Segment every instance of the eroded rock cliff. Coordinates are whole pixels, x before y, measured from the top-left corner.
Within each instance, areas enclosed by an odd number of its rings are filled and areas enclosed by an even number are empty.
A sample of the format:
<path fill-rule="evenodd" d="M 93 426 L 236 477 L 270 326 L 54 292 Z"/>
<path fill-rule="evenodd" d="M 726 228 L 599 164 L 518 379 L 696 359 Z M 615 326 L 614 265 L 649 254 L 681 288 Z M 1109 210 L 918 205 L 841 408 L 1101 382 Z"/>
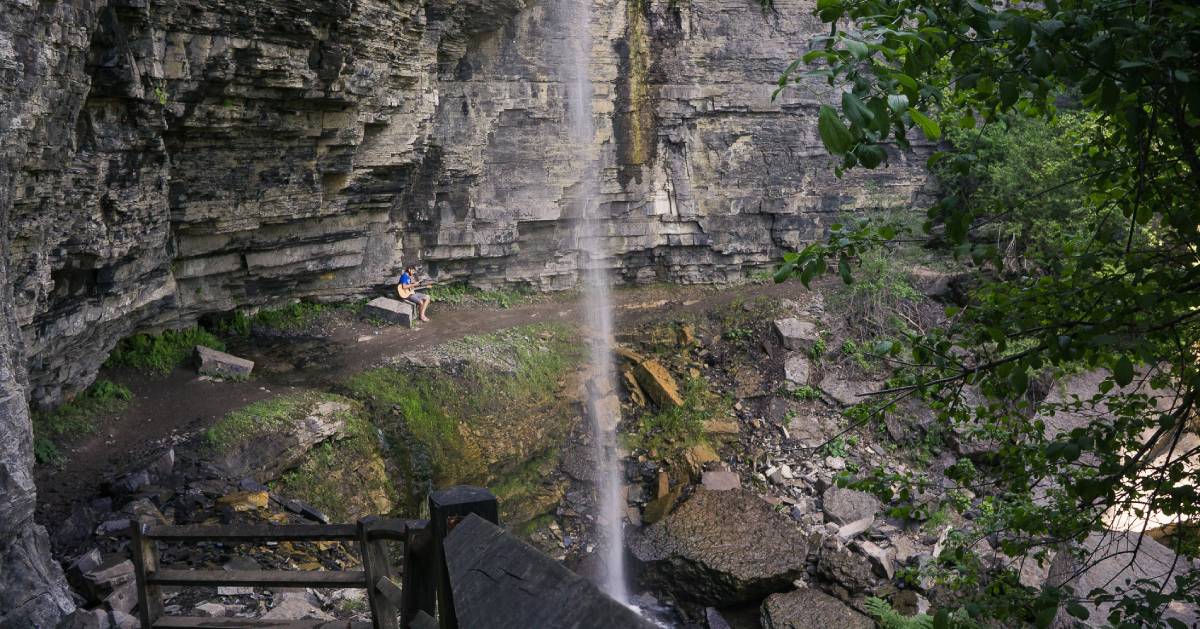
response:
<path fill-rule="evenodd" d="M 4 0 L 0 20 L 0 224 L 4 378 L 0 385 L 5 496 L 0 511 L 0 532 L 30 530 L 29 435 L 24 403 L 51 404 L 88 383 L 117 340 L 139 329 L 186 324 L 203 314 L 292 297 L 334 297 L 365 293 L 409 261 L 424 261 L 432 274 L 488 285 L 518 283 L 549 290 L 573 286 L 580 261 L 575 239 L 579 167 L 598 168 L 605 232 L 617 277 L 625 281 L 722 281 L 772 263 L 782 251 L 817 236 L 832 215 L 851 208 L 907 204 L 923 185 L 922 173 L 899 153 L 882 173 L 834 179 L 816 133 L 816 106 L 832 97 L 815 84 L 770 99 L 776 77 L 818 31 L 810 0 L 780 0 L 766 13 L 755 0 L 593 0 L 592 65 L 597 164 L 582 164 L 568 139 L 561 67 L 566 0 L 317 0 L 309 2 L 191 0 Z M 62 603 L 61 590 L 49 589 L 52 606 Z"/>

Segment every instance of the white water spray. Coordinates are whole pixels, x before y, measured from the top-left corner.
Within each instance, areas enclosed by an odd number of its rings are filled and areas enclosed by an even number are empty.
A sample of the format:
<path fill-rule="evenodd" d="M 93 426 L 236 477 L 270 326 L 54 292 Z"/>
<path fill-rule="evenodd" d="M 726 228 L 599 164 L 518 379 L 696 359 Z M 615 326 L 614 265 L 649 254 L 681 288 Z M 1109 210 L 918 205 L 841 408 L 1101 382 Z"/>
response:
<path fill-rule="evenodd" d="M 625 604 L 629 602 L 624 565 L 622 483 L 621 457 L 618 451 L 617 428 L 620 421 L 620 406 L 617 398 L 612 349 L 613 335 L 613 314 L 609 291 L 609 279 L 605 262 L 608 258 L 597 196 L 599 191 L 590 75 L 591 47 L 590 27 L 591 15 L 590 0 L 562 0 L 566 26 L 564 70 L 567 93 L 569 138 L 575 154 L 573 162 L 578 165 L 578 199 L 580 217 L 576 234 L 580 269 L 583 274 L 585 321 L 590 349 L 591 371 L 588 386 L 588 413 L 592 421 L 594 454 L 598 467 L 598 509 L 597 518 L 605 576 L 604 589 L 611 597 Z"/>

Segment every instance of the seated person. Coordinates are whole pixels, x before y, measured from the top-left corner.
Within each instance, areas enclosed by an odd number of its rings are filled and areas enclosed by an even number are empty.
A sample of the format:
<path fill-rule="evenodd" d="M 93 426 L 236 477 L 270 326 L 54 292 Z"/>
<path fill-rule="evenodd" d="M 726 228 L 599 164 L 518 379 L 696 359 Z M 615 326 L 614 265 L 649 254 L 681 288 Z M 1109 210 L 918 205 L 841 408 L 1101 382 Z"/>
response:
<path fill-rule="evenodd" d="M 419 285 L 416 280 L 416 271 L 415 267 L 410 265 L 405 268 L 399 279 L 397 291 L 401 298 L 412 303 L 418 307 L 418 316 L 421 321 L 426 322 L 431 321 L 426 315 L 427 308 L 432 298 L 422 293 L 416 292 Z"/>

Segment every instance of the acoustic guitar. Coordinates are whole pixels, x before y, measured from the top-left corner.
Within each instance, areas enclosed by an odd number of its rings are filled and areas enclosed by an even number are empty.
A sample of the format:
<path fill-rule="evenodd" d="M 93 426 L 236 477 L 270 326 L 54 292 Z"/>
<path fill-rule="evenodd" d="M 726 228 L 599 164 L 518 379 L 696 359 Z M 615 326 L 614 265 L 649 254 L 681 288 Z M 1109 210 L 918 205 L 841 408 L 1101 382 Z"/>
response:
<path fill-rule="evenodd" d="M 430 287 L 436 284 L 435 282 L 427 280 L 416 283 L 411 283 L 407 285 L 397 284 L 396 289 L 400 299 L 404 300 L 410 297 L 417 291 L 421 289 Z"/>

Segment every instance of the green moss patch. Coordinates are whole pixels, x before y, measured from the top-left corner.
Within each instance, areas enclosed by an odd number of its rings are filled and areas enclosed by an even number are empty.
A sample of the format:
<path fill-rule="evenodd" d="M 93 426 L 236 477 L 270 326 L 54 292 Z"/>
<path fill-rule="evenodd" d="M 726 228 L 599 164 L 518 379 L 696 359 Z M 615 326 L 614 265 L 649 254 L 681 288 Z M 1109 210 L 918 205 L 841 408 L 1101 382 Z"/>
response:
<path fill-rule="evenodd" d="M 562 395 L 586 352 L 574 329 L 561 325 L 541 324 L 516 328 L 484 336 L 468 337 L 435 350 L 446 357 L 440 367 L 399 366 L 374 369 L 355 375 L 346 384 L 349 394 L 370 406 L 374 420 L 394 446 L 393 455 L 412 483 L 409 499 L 422 494 L 424 489 L 462 483 L 489 484 L 517 469 L 525 461 L 564 439 L 574 413 L 570 407 L 574 395 Z"/>
<path fill-rule="evenodd" d="M 334 394 L 315 392 L 304 392 L 295 395 L 281 396 L 256 402 L 236 411 L 232 412 L 204 431 L 203 438 L 207 445 L 221 451 L 271 432 L 281 430 L 291 423 L 305 417 L 313 406 L 322 401 L 330 401 L 341 402 L 353 405 L 353 401 Z"/>

